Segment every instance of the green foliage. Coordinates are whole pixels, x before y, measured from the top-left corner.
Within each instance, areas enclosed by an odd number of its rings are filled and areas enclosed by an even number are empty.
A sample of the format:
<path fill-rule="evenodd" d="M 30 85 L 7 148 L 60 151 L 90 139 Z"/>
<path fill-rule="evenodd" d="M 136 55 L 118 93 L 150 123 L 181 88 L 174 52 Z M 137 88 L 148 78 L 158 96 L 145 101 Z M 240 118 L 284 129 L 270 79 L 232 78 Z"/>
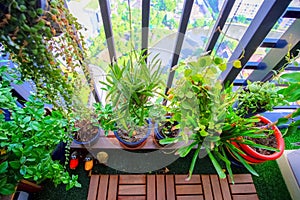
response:
<path fill-rule="evenodd" d="M 36 86 L 37 91 L 37 96 L 45 101 L 55 105 L 62 105 L 61 101 L 66 101 L 70 106 L 70 102 L 76 83 L 76 77 L 77 73 L 75 68 L 83 67 L 84 72 L 88 73 L 88 69 L 83 63 L 83 49 L 79 48 L 84 46 L 83 38 L 77 30 L 81 28 L 74 17 L 70 14 L 69 10 L 65 7 L 63 0 L 57 0 L 45 1 L 47 5 L 46 10 L 38 7 L 36 0 L 20 1 L 13 0 L 11 1 L 0 0 L 0 4 L 4 7 L 4 12 L 0 14 L 0 30 L 1 42 L 4 47 L 4 52 L 8 52 L 13 62 L 17 64 L 20 72 L 22 80 L 33 80 Z"/>
<path fill-rule="evenodd" d="M 5 121 L 4 114 L 0 112 L 0 186 L 0 194 L 9 194 L 13 193 L 16 185 L 21 179 L 29 179 L 39 183 L 46 179 L 51 179 L 55 185 L 63 183 L 67 185 L 67 189 L 76 186 L 80 186 L 75 175 L 71 177 L 66 171 L 64 166 L 57 161 L 53 161 L 51 157 L 51 152 L 55 149 L 57 144 L 62 141 L 67 143 L 69 140 L 69 135 L 67 131 L 69 126 L 69 120 L 66 119 L 62 112 L 58 111 L 54 111 L 46 117 L 44 109 L 44 103 L 33 96 L 30 96 L 24 108 L 21 108 L 16 105 L 16 99 L 12 97 L 10 84 L 5 73 L 0 73 L 3 80 L 0 86 L 0 108 L 8 109 L 11 115 L 11 121 Z M 4 72 L 3 66 L 0 71 Z"/>
<path fill-rule="evenodd" d="M 286 100 L 286 95 L 285 95 L 278 93 L 279 87 L 276 87 L 275 83 L 267 82 L 252 82 L 252 83 L 248 81 L 248 85 L 244 88 L 238 91 L 237 90 L 238 96 L 237 102 L 238 104 L 236 110 L 237 114 L 241 116 L 245 116 L 258 113 L 261 112 L 268 111 L 272 111 L 274 106 L 283 105 L 289 104 Z"/>
<path fill-rule="evenodd" d="M 133 128 L 136 126 L 141 126 L 145 124 L 145 119 L 149 118 L 149 109 L 154 106 L 153 100 L 157 95 L 161 95 L 159 92 L 163 85 L 161 78 L 161 72 L 160 61 L 155 56 L 153 60 L 148 60 L 148 67 L 145 60 L 149 55 L 144 55 L 144 51 L 140 52 L 133 50 L 129 55 L 120 59 L 111 65 L 110 66 L 110 70 L 106 78 L 106 82 L 101 82 L 105 87 L 104 89 L 108 91 L 107 97 L 113 108 L 113 120 L 115 120 L 119 126 L 126 129 L 129 127 Z"/>
<path fill-rule="evenodd" d="M 104 107 L 101 103 L 95 103 L 94 105 L 96 116 L 97 114 L 97 119 L 99 123 L 101 128 L 105 131 L 105 135 L 108 135 L 109 131 L 114 131 L 116 128 L 115 123 L 113 120 L 113 109 L 111 105 L 110 104 L 106 104 Z"/>
<path fill-rule="evenodd" d="M 245 154 L 231 143 L 234 142 L 273 151 L 278 151 L 277 149 L 259 144 L 254 142 L 249 138 L 265 138 L 274 133 L 273 130 L 256 127 L 255 123 L 260 121 L 257 117 L 247 118 L 243 117 L 250 111 L 257 111 L 262 108 L 270 111 L 274 106 L 286 103 L 283 95 L 277 93 L 277 89 L 274 84 L 257 82 L 248 84 L 247 88 L 233 91 L 231 87 L 225 87 L 217 80 L 222 70 L 226 70 L 227 63 L 221 58 L 212 58 L 209 56 L 204 56 L 194 60 L 179 64 L 174 70 L 181 70 L 182 77 L 178 79 L 174 87 L 170 89 L 168 99 L 170 102 L 168 109 L 171 113 L 174 113 L 174 117 L 180 124 L 182 131 L 179 138 L 167 138 L 159 142 L 163 144 L 175 143 L 179 141 L 187 142 L 175 152 L 180 156 L 184 157 L 194 148 L 196 148 L 189 170 L 189 178 L 191 178 L 195 165 L 195 161 L 200 152 L 207 154 L 212 162 L 220 178 L 226 177 L 220 163 L 224 162 L 226 168 L 231 178 L 233 178 L 231 163 L 226 152 L 231 152 L 245 167 L 246 169 L 254 175 L 259 175 L 240 154 Z M 238 109 L 233 109 L 233 104 L 238 100 Z M 236 60 L 236 67 L 239 67 L 239 62 Z"/>

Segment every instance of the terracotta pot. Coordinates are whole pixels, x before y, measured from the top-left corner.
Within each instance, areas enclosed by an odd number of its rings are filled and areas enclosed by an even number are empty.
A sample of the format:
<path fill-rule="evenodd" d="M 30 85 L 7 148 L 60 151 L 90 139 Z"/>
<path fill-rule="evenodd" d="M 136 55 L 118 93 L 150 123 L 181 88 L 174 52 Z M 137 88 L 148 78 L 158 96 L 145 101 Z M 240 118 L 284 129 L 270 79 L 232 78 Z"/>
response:
<path fill-rule="evenodd" d="M 274 130 L 274 134 L 276 138 L 277 142 L 277 149 L 281 150 L 278 152 L 274 152 L 274 153 L 270 155 L 266 155 L 262 154 L 259 153 L 249 146 L 244 144 L 238 144 L 234 142 L 231 143 L 238 148 L 239 148 L 247 154 L 248 155 L 245 155 L 241 154 L 241 156 L 251 163 L 259 163 L 271 160 L 275 160 L 277 159 L 283 154 L 285 145 L 284 142 L 284 140 L 280 131 L 277 127 L 278 126 L 274 126 L 270 127 Z M 268 124 L 273 122 L 270 121 L 270 120 L 262 116 L 258 116 L 262 123 Z"/>

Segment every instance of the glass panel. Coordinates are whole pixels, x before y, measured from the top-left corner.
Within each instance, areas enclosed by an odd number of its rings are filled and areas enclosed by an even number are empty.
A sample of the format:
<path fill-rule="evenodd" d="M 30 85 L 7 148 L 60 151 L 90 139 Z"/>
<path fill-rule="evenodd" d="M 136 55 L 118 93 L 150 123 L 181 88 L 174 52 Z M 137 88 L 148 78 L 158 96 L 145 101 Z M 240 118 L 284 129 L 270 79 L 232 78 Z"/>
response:
<path fill-rule="evenodd" d="M 236 1 L 227 20 L 226 24 L 222 32 L 222 34 L 219 38 L 218 42 L 214 50 L 214 53 L 221 57 L 225 58 L 229 58 L 241 39 L 258 10 L 263 2 L 262 0 L 242 0 L 240 1 Z"/>

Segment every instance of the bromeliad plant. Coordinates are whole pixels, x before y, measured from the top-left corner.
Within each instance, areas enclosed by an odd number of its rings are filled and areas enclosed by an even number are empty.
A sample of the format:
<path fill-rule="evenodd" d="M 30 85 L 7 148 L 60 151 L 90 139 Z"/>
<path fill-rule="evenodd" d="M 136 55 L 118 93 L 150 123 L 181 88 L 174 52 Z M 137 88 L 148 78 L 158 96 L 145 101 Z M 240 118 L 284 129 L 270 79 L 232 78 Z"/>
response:
<path fill-rule="evenodd" d="M 81 27 L 65 6 L 65 0 L 14 0 L 10 1 L 4 0 L 0 0 L 0 41 L 4 48 L 0 53 L 9 53 L 12 61 L 18 66 L 16 69 L 20 71 L 22 80 L 31 80 L 35 82 L 38 97 L 44 101 L 56 105 L 62 105 L 65 101 L 67 106 L 71 105 L 71 99 L 75 86 L 78 85 L 76 80 L 77 74 L 76 68 L 83 69 L 89 80 L 88 69 L 84 63 L 83 59 L 84 53 L 84 43 L 83 38 L 78 31 Z"/>
<path fill-rule="evenodd" d="M 66 170 L 64 166 L 57 161 L 52 160 L 51 155 L 58 143 L 62 141 L 66 143 L 70 140 L 68 131 L 69 126 L 69 122 L 60 111 L 52 111 L 51 115 L 45 115 L 44 108 L 44 103 L 39 100 L 35 97 L 31 96 L 26 103 L 24 108 L 21 108 L 16 105 L 16 98 L 12 97 L 11 91 L 10 80 L 4 72 L 7 71 L 6 67 L 0 67 L 2 81 L 0 85 L 0 107 L 8 110 L 11 114 L 10 121 L 5 120 L 3 112 L 0 113 L 0 148 L 1 152 L 0 157 L 0 194 L 7 195 L 15 192 L 15 187 L 21 179 L 27 179 L 39 183 L 47 179 L 51 179 L 55 185 L 63 183 L 67 185 L 67 189 L 74 187 L 79 187 L 80 185 L 77 181 L 77 176 L 70 175 Z"/>

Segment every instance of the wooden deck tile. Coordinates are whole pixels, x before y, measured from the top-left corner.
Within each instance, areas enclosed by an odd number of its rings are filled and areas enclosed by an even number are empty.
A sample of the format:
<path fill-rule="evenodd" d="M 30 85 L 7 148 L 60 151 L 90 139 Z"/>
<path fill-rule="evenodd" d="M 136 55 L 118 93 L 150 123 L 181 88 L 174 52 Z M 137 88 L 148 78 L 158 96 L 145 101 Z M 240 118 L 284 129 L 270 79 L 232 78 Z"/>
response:
<path fill-rule="evenodd" d="M 230 185 L 230 187 L 233 195 L 234 194 L 243 194 L 252 193 L 256 193 L 256 190 L 254 185 L 252 184 L 232 184 L 234 185 Z"/>
<path fill-rule="evenodd" d="M 175 190 L 174 175 L 166 175 L 166 192 L 167 200 L 172 200 L 176 199 Z"/>
<path fill-rule="evenodd" d="M 163 175 L 157 175 L 156 178 L 156 192 L 157 192 L 156 194 L 157 200 L 164 200 L 166 199 L 165 190 L 165 176 Z"/>
<path fill-rule="evenodd" d="M 88 192 L 88 196 L 87 198 L 88 200 L 92 200 L 96 199 L 97 195 L 98 185 L 99 180 L 99 176 L 97 175 L 95 176 L 91 176 L 90 181 L 89 188 L 90 188 Z"/>
<path fill-rule="evenodd" d="M 222 195 L 220 186 L 219 181 L 219 179 L 217 175 L 210 175 L 211 182 L 212 188 L 214 199 L 218 200 L 222 200 Z"/>
<path fill-rule="evenodd" d="M 192 194 L 203 194 L 202 188 L 201 185 L 176 185 L 176 194 L 178 195 L 182 195 L 187 194 L 185 195 Z"/>
<path fill-rule="evenodd" d="M 251 175 L 235 175 L 236 180 L 234 184 L 229 183 L 228 179 L 221 179 L 216 175 L 193 175 L 192 181 L 185 181 L 186 175 L 166 175 L 160 174 L 158 175 L 92 175 L 90 181 L 90 185 L 88 193 L 88 200 L 117 200 L 115 199 L 124 200 L 176 200 L 198 200 L 196 199 L 205 200 L 258 200 L 258 199 Z"/>
<path fill-rule="evenodd" d="M 118 200 L 146 200 L 146 196 L 118 196 Z"/>
<path fill-rule="evenodd" d="M 204 199 L 203 195 L 192 195 L 188 196 L 177 196 L 177 200 L 204 200 Z"/>
<path fill-rule="evenodd" d="M 221 191 L 222 191 L 222 195 L 224 200 L 229 200 L 233 199 L 231 197 L 229 186 L 229 184 L 226 178 L 222 179 L 219 179 L 220 183 Z"/>
<path fill-rule="evenodd" d="M 100 178 L 98 190 L 97 200 L 106 200 L 108 188 L 108 185 L 109 175 L 100 175 Z"/>
<path fill-rule="evenodd" d="M 234 177 L 234 183 L 253 183 L 252 177 L 251 174 L 236 174 L 232 176 Z M 228 177 L 229 179 L 227 180 L 230 180 L 230 178 Z"/>
<path fill-rule="evenodd" d="M 200 175 L 192 175 L 191 179 L 187 181 L 187 179 L 186 181 L 187 175 L 176 175 L 175 178 L 175 183 L 178 184 L 200 184 L 201 182 Z"/>
<path fill-rule="evenodd" d="M 119 184 L 146 184 L 146 175 L 120 175 L 119 180 Z"/>
<path fill-rule="evenodd" d="M 213 195 L 211 185 L 210 179 L 209 175 L 201 175 L 201 176 L 203 187 L 204 196 L 206 200 L 213 200 Z"/>
<path fill-rule="evenodd" d="M 107 199 L 109 200 L 113 200 L 117 199 L 118 182 L 118 175 L 110 175 L 109 182 L 108 190 L 108 194 Z"/>
<path fill-rule="evenodd" d="M 118 194 L 121 195 L 146 195 L 146 185 L 119 185 L 119 187 Z"/>
<path fill-rule="evenodd" d="M 233 200 L 259 200 L 258 195 L 256 194 L 250 194 L 246 195 L 235 195 L 231 196 L 233 197 Z"/>
<path fill-rule="evenodd" d="M 155 200 L 156 198 L 156 189 L 155 191 L 156 185 L 156 176 L 154 175 L 147 175 L 147 200 Z"/>

